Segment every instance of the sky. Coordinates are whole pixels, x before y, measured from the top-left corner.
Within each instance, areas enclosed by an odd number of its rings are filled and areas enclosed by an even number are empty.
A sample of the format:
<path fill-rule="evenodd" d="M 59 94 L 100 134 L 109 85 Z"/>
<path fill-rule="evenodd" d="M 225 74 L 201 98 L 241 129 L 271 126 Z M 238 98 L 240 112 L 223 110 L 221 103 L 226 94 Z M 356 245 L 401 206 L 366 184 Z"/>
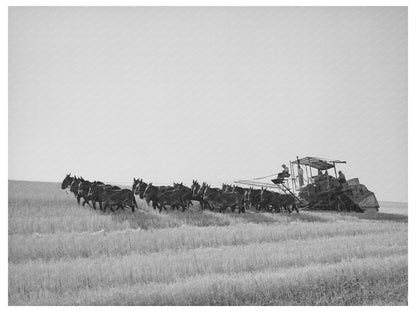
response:
<path fill-rule="evenodd" d="M 183 181 L 187 185 L 196 179 L 217 185 L 239 179 L 249 179 L 279 172 L 282 164 L 299 157 L 312 156 L 345 160 L 347 164 L 339 166 L 348 179 L 358 177 L 380 200 L 408 202 L 408 20 L 407 7 L 17 7 L 9 7 L 9 179 L 41 181 L 61 181 L 68 172 L 88 179 L 130 184 L 135 177 L 157 185 Z"/>

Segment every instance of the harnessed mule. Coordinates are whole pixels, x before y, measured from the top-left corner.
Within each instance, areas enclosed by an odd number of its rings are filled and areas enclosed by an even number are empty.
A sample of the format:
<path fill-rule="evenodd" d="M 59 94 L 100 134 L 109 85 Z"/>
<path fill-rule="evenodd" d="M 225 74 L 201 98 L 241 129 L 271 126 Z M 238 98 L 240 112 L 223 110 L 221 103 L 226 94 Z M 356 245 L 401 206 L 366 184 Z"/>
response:
<path fill-rule="evenodd" d="M 194 199 L 193 197 L 193 193 L 192 189 L 188 187 L 183 185 L 183 183 L 174 183 L 174 188 L 180 191 L 182 198 L 182 200 L 186 203 L 186 207 L 188 210 L 191 205 L 193 206 L 192 200 Z M 184 209 L 183 210 L 184 212 Z"/>
<path fill-rule="evenodd" d="M 93 183 L 89 191 L 89 195 L 93 198 L 100 203 L 100 207 L 105 213 L 107 206 L 114 213 L 113 206 L 117 206 L 117 209 L 123 208 L 126 206 L 131 208 L 133 213 L 135 210 L 135 208 L 138 208 L 134 195 L 132 191 L 128 189 L 114 189 L 97 185 L 97 183 Z"/>
<path fill-rule="evenodd" d="M 71 185 L 74 181 L 75 178 L 70 176 L 70 174 L 67 174 L 64 179 L 61 185 L 61 189 L 63 190 L 71 186 Z"/>
<path fill-rule="evenodd" d="M 261 190 L 259 189 L 255 189 L 251 188 L 247 191 L 246 198 L 246 199 L 251 210 L 253 206 L 255 207 L 256 211 L 260 211 L 261 201 Z"/>
<path fill-rule="evenodd" d="M 212 210 L 212 206 L 211 208 L 208 203 L 203 200 L 203 191 L 201 191 L 201 185 L 196 181 L 198 180 L 193 180 L 191 188 L 192 192 L 193 199 L 198 201 L 200 204 L 201 210 L 203 210 L 207 208 L 207 207 L 211 210 Z M 203 182 L 203 184 L 205 188 L 205 184 Z"/>
<path fill-rule="evenodd" d="M 147 203 L 153 202 L 153 208 L 158 207 L 160 214 L 163 208 L 167 211 L 166 205 L 170 205 L 174 209 L 180 207 L 184 210 L 186 205 L 183 200 L 181 195 L 181 191 L 173 188 L 174 187 L 160 186 L 153 186 L 151 182 L 147 187 L 144 193 L 144 197 Z"/>
<path fill-rule="evenodd" d="M 240 214 L 242 211 L 244 214 L 245 210 L 243 203 L 243 196 L 237 192 L 233 193 L 229 192 L 224 192 L 217 188 L 210 188 L 208 184 L 203 183 L 203 185 L 200 190 L 203 194 L 203 200 L 207 202 L 212 207 L 216 207 L 220 212 L 224 212 L 229 206 L 233 212 L 237 208 Z"/>

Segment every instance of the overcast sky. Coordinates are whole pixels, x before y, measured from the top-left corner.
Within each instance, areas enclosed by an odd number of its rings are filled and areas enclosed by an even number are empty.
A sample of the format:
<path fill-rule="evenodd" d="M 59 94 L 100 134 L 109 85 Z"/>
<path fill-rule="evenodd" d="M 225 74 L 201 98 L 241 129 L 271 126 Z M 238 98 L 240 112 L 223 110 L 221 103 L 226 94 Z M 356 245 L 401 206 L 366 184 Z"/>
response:
<path fill-rule="evenodd" d="M 188 184 L 195 178 L 215 184 L 241 179 L 248 179 L 280 171 L 282 164 L 299 157 L 316 156 L 346 160 L 348 164 L 340 166 L 347 178 L 358 177 L 380 200 L 407 201 L 408 153 L 407 112 L 407 7 L 249 7 L 171 8 L 167 7 L 77 8 L 14 7 L 9 9 L 9 179 L 60 181 L 69 172 L 94 180 L 128 182 L 137 176 L 155 184 L 182 181 Z"/>

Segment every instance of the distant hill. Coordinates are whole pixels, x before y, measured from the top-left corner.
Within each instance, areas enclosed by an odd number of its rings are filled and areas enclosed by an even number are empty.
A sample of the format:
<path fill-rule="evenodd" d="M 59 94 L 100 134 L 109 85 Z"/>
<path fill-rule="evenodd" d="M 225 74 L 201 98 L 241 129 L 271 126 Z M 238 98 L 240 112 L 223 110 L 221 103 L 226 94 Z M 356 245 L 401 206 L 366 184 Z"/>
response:
<path fill-rule="evenodd" d="M 383 201 L 379 201 L 380 209 L 379 207 L 379 212 L 390 213 L 400 214 L 404 214 L 407 215 L 408 213 L 408 203 L 399 202 Z"/>

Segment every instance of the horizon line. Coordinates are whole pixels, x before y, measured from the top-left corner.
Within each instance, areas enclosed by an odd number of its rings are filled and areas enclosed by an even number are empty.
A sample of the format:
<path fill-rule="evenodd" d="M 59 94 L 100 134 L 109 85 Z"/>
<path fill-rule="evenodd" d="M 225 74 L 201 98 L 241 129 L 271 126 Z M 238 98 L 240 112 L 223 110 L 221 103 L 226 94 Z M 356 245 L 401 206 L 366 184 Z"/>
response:
<path fill-rule="evenodd" d="M 23 180 L 9 179 L 8 177 L 8 181 L 19 182 L 24 182 L 41 183 L 62 183 L 59 181 L 41 181 L 27 180 Z M 408 204 L 408 201 L 403 201 L 385 200 L 377 200 L 381 202 L 386 202 L 399 203 Z M 108 183 L 112 182 L 117 184 L 120 183 L 120 185 L 129 185 L 118 181 L 112 181 L 108 182 L 109 181 L 105 182 Z"/>

